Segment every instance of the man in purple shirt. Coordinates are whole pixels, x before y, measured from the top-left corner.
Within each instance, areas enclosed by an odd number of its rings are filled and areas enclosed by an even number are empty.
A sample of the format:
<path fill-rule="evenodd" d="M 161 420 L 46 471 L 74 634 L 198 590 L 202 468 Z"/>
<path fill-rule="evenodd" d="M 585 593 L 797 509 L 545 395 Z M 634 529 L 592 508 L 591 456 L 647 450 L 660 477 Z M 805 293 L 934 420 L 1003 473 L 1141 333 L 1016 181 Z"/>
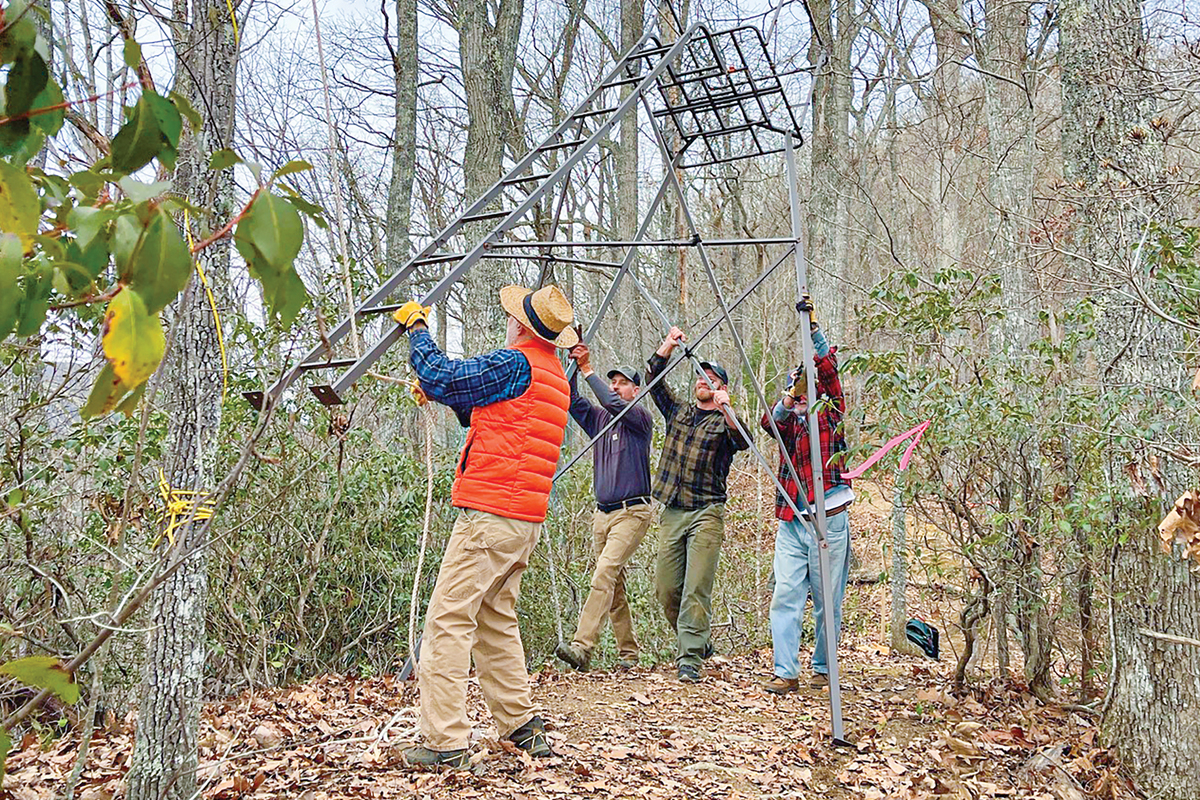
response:
<path fill-rule="evenodd" d="M 651 414 L 642 406 L 633 406 L 594 446 L 594 487 L 597 504 L 593 519 L 593 542 L 597 563 L 572 642 L 559 642 L 555 655 L 576 669 L 587 670 L 594 646 L 607 616 L 611 620 L 618 649 L 619 667 L 630 668 L 638 664 L 638 646 L 625 592 L 625 566 L 643 540 L 651 520 L 649 457 L 653 426 Z M 618 367 L 607 372 L 608 384 L 592 371 L 588 346 L 580 344 L 571 349 L 569 355 L 579 368 L 571 380 L 570 414 L 589 437 L 594 437 L 633 400 L 640 388 L 641 376 L 630 367 Z M 580 394 L 576 383 L 581 372 L 600 404 L 596 406 Z"/>

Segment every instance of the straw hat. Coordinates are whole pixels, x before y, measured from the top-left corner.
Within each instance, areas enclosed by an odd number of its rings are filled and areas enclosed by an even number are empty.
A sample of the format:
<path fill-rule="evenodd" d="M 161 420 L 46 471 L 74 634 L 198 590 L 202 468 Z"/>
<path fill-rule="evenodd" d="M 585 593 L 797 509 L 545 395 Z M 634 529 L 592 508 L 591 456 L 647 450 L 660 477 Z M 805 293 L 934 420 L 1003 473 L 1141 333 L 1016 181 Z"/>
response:
<path fill-rule="evenodd" d="M 549 285 L 535 291 L 516 285 L 509 285 L 500 290 L 500 302 L 504 311 L 515 318 L 538 337 L 560 348 L 569 348 L 579 343 L 579 337 L 571 325 L 574 319 L 573 310 L 568 300 L 557 286 Z"/>

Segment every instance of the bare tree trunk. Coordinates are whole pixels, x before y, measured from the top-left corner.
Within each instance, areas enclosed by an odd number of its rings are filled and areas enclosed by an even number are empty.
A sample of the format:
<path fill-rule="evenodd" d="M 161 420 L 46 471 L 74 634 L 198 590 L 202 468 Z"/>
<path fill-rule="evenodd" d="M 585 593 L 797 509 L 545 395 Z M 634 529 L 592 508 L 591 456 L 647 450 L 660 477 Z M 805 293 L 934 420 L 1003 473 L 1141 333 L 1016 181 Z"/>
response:
<path fill-rule="evenodd" d="M 988 134 L 989 180 L 993 238 L 990 250 L 990 260 L 1001 276 L 1007 315 L 997 350 L 1008 350 L 1018 355 L 1033 337 L 1034 310 L 1029 290 L 1026 231 L 1031 218 L 1033 184 L 1031 177 L 1033 103 L 1032 75 L 1027 68 L 1030 4 L 1024 0 L 989 0 L 986 6 L 986 37 L 981 60 L 989 74 L 983 79 L 985 124 Z"/>
<path fill-rule="evenodd" d="M 467 201 L 478 198 L 502 176 L 505 151 L 519 147 L 512 84 L 523 13 L 523 0 L 500 0 L 491 13 L 487 0 L 463 0 L 457 5 L 460 60 L 468 114 L 468 130 L 463 167 Z M 464 280 L 467 307 L 464 311 L 464 344 L 467 352 L 478 352 L 501 343 L 503 334 L 502 315 L 498 302 L 498 290 L 508 282 L 507 259 L 482 260 L 468 272 Z M 490 226 L 485 222 L 469 227 L 468 236 L 477 241 Z"/>
<path fill-rule="evenodd" d="M 1157 111 L 1156 78 L 1147 67 L 1148 47 L 1140 0 L 1070 0 L 1062 4 L 1060 24 L 1063 106 L 1064 177 L 1076 192 L 1074 241 L 1076 278 L 1096 282 L 1101 324 L 1096 345 L 1097 379 L 1119 386 L 1145 387 L 1117 407 L 1124 428 L 1161 402 L 1160 395 L 1179 392 L 1187 382 L 1179 363 L 1169 355 L 1184 345 L 1180 331 L 1153 318 L 1128 299 L 1134 292 L 1127 282 L 1143 280 L 1145 265 L 1128 261 L 1141 255 L 1137 244 L 1150 220 L 1175 218 L 1171 210 L 1163 207 L 1163 146 L 1152 122 Z M 1165 800 L 1195 798 L 1200 765 L 1200 645 L 1200 579 L 1177 557 L 1160 552 L 1149 518 L 1166 504 L 1129 503 L 1116 514 L 1129 534 L 1128 541 L 1117 545 L 1112 566 L 1114 654 L 1111 707 L 1105 722 L 1106 736 L 1147 793 Z M 1161 500 L 1172 500 L 1195 473 L 1165 456 L 1159 464 L 1168 484 Z M 1121 475 L 1126 463 L 1138 463 L 1147 456 L 1137 443 L 1111 448 L 1110 475 Z"/>
<path fill-rule="evenodd" d="M 205 657 L 205 617 L 207 586 L 207 554 L 200 524 L 180 526 L 174 533 L 194 555 L 155 591 L 134 754 L 128 776 L 128 797 L 132 800 L 189 800 L 196 796 L 197 736 Z M 214 210 L 209 218 L 195 221 L 202 233 L 214 229 L 232 216 L 232 182 L 228 171 L 208 172 L 207 165 L 211 152 L 232 146 L 238 50 L 228 4 L 221 0 L 192 0 L 189 16 L 186 0 L 175 0 L 177 87 L 196 107 L 208 111 L 203 130 L 182 142 L 175 188 L 193 204 Z M 173 339 L 167 363 L 168 433 L 164 475 L 174 489 L 202 492 L 213 487 L 212 465 L 221 415 L 222 375 L 213 314 L 198 281 L 193 280 L 176 306 Z M 220 288 L 228 281 L 229 249 L 227 241 L 201 251 L 204 273 Z"/>
<path fill-rule="evenodd" d="M 853 44 L 860 28 L 853 3 L 842 0 L 816 0 L 809 5 L 815 30 L 809 53 L 809 63 L 818 64 L 823 48 L 829 57 L 824 68 L 816 74 L 813 101 L 813 132 L 810 158 L 812 186 L 808 207 L 809 258 L 818 275 L 813 284 L 814 303 L 822 310 L 825 326 L 836 337 L 845 337 L 845 293 L 831 276 L 846 277 L 849 249 L 849 200 L 845 188 L 849 182 L 850 158 L 849 123 L 852 91 L 851 62 Z"/>
<path fill-rule="evenodd" d="M 629 113 L 620 121 L 620 140 L 616 152 L 617 211 L 616 229 L 621 239 L 630 240 L 635 235 L 638 225 L 638 113 Z M 621 53 L 627 52 L 643 36 L 644 20 L 644 0 L 621 0 Z M 632 86 L 626 85 L 621 88 L 621 99 L 626 98 L 632 91 Z"/>
<path fill-rule="evenodd" d="M 690 0 L 683 0 L 676 11 L 678 19 L 672 14 L 673 0 L 659 0 L 657 7 L 659 31 L 663 45 L 669 45 L 677 40 L 688 23 Z M 686 325 L 687 311 L 690 302 L 690 290 L 687 270 L 688 248 L 679 248 L 675 253 L 675 269 L 676 303 L 674 318 Z M 664 238 L 687 239 L 687 228 L 683 209 L 673 193 L 668 193 L 660 206 L 664 224 L 662 234 Z M 669 152 L 678 152 L 681 143 L 679 134 L 674 125 L 664 125 L 662 130 Z M 670 103 L 675 104 L 683 102 L 678 89 L 673 88 L 667 93 Z M 686 176 L 682 169 L 678 169 L 674 172 L 681 185 L 686 186 Z M 671 165 L 664 163 L 662 167 L 664 179 Z M 663 254 L 672 253 L 668 248 Z"/>
<path fill-rule="evenodd" d="M 986 33 L 977 55 L 986 73 L 983 79 L 985 124 L 988 135 L 989 180 L 988 193 L 992 209 L 992 238 L 987 266 L 1000 274 L 1006 315 L 992 346 L 994 351 L 1019 361 L 1028 358 L 1027 347 L 1036 334 L 1026 231 L 1032 216 L 1033 90 L 1034 75 L 1029 66 L 1030 4 L 1023 1 L 991 0 L 985 8 Z M 1007 645 L 1006 623 L 1011 613 L 1020 640 L 1024 661 L 1024 676 L 1032 692 L 1044 699 L 1051 695 L 1050 672 L 1053 632 L 1045 601 L 1038 543 L 1033 537 L 1037 527 L 1030 518 L 1037 506 L 1036 482 L 1029 465 L 1037 456 L 1037 447 L 1014 439 L 1000 456 L 994 477 L 1004 496 L 1002 505 L 1012 510 L 1012 520 L 1006 523 L 1004 553 L 995 572 L 999 586 L 995 624 L 998 649 Z"/>
<path fill-rule="evenodd" d="M 1200 765 L 1200 643 L 1200 580 L 1189 569 L 1187 560 L 1160 552 L 1153 529 L 1148 525 L 1137 531 L 1120 549 L 1114 569 L 1116 584 L 1126 589 L 1115 594 L 1113 604 L 1117 675 L 1113 685 L 1114 699 L 1105 723 L 1106 737 L 1144 789 L 1153 797 L 1174 800 L 1195 799 Z M 1161 633 L 1192 640 L 1190 644 L 1159 637 Z"/>
<path fill-rule="evenodd" d="M 620 139 L 615 156 L 616 160 L 616 224 L 614 228 L 622 240 L 632 240 L 636 233 L 639 221 L 639 191 L 638 180 L 639 152 L 638 106 L 636 106 L 621 121 L 619 135 Z M 620 49 L 622 54 L 632 48 L 644 33 L 645 0 L 621 0 L 621 30 Z M 627 299 L 627 305 L 636 306 L 637 300 L 636 288 L 628 280 L 622 290 Z M 635 323 L 636 352 L 640 354 L 644 350 L 643 326 Z M 621 91 L 622 100 L 632 91 L 632 86 L 622 86 Z"/>
<path fill-rule="evenodd" d="M 395 7 L 397 32 L 395 48 L 392 52 L 395 90 L 395 120 L 392 147 L 392 168 L 389 189 L 386 234 L 387 273 L 391 274 L 399 270 L 408 259 L 411 217 L 411 205 L 416 159 L 416 108 L 418 72 L 417 55 L 417 15 L 416 0 L 396 0 Z"/>
<path fill-rule="evenodd" d="M 961 264 L 963 247 L 959 195 L 954 182 L 955 169 L 962 150 L 961 122 L 962 88 L 962 68 L 960 64 L 968 55 L 962 36 L 951 22 L 937 12 L 936 6 L 930 5 L 930 16 L 937 52 L 938 65 L 935 79 L 936 105 L 931 111 L 935 116 L 939 152 L 935 155 L 938 161 L 938 179 L 935 185 L 937 195 L 933 200 L 937 232 L 936 267 L 940 271 Z"/>

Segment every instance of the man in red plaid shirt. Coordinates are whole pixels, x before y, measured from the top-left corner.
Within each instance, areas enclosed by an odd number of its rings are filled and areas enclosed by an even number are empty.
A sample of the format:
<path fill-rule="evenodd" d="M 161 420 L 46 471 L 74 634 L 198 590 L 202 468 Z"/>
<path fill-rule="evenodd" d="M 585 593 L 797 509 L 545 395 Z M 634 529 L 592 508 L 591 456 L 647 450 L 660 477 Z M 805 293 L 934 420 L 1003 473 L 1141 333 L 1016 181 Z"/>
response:
<path fill-rule="evenodd" d="M 825 610 L 821 593 L 817 545 L 811 519 L 797 520 L 782 496 L 776 495 L 776 515 L 780 521 L 775 546 L 774 565 L 775 585 L 770 613 L 774 655 L 774 678 L 763 685 L 768 692 L 779 694 L 797 691 L 799 684 L 799 642 L 808 594 L 812 593 L 816 631 L 810 686 L 817 689 L 828 685 L 828 663 L 823 630 Z M 845 404 L 837 368 L 836 349 L 830 348 L 813 315 L 811 332 L 815 353 L 817 415 L 826 502 L 829 549 L 835 609 L 835 627 L 840 633 L 843 600 L 849 572 L 850 539 L 848 508 L 853 496 L 841 472 L 846 446 L 842 426 Z M 782 458 L 790 458 L 801 480 L 809 507 L 814 504 L 806 391 L 807 382 L 803 366 L 791 374 L 791 382 L 771 412 L 787 450 L 781 456 L 779 479 L 803 512 L 796 486 Z M 766 431 L 772 432 L 770 421 L 765 413 L 760 424 Z"/>

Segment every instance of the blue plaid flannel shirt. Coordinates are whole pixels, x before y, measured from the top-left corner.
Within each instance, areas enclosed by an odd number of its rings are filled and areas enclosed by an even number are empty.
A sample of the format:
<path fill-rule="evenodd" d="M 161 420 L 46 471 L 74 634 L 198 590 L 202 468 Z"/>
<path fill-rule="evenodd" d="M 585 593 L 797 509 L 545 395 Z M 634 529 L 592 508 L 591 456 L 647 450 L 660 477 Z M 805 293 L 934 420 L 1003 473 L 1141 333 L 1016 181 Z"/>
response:
<path fill-rule="evenodd" d="M 442 352 L 426 328 L 409 331 L 410 363 L 416 373 L 422 388 L 430 399 L 448 406 L 454 411 L 464 425 L 469 425 L 470 413 L 473 408 L 519 397 L 529 388 L 532 376 L 531 368 L 525 356 L 517 349 L 505 348 L 470 358 L 452 359 Z"/>

